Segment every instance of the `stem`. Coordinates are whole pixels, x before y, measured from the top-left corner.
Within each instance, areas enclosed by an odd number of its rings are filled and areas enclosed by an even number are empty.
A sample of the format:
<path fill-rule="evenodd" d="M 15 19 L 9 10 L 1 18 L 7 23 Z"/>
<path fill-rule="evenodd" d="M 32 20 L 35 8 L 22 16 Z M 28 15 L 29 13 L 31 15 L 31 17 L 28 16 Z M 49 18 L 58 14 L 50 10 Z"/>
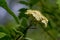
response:
<path fill-rule="evenodd" d="M 6 6 L 2 8 L 6 9 L 7 12 L 12 16 L 13 16 L 13 17 L 18 24 L 19 24 L 19 20 L 18 17 L 13 13 L 15 12 L 10 11 L 12 10 L 7 7 L 9 6 Z"/>
<path fill-rule="evenodd" d="M 45 28 L 41 26 L 42 29 L 54 40 L 56 40 L 48 31 L 47 32 Z"/>
<path fill-rule="evenodd" d="M 32 24 L 30 20 L 30 24 L 22 33 L 24 34 L 23 39 L 24 40 L 25 40 L 25 38 L 27 34 L 28 29 L 32 26 Z M 20 34 L 19 37 L 18 36 L 17 40 L 22 36 Z"/>
<path fill-rule="evenodd" d="M 28 29 L 33 25 L 31 23 L 24 31 L 24 37 L 26 37 Z"/>

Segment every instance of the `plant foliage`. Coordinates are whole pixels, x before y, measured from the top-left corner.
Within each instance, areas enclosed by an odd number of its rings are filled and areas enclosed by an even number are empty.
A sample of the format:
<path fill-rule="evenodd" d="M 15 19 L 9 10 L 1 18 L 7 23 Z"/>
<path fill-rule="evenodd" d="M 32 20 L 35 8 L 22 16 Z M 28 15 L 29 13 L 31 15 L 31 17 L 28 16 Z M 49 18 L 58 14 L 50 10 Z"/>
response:
<path fill-rule="evenodd" d="M 38 38 L 40 37 L 40 39 L 37 39 L 37 37 L 36 38 L 35 40 L 58 40 L 60 38 L 60 3 L 59 3 L 60 1 L 59 0 L 56 1 L 56 0 L 20 0 L 19 3 L 23 4 L 29 7 L 28 8 L 22 8 L 19 10 L 20 12 L 18 16 L 18 17 L 10 9 L 8 6 L 6 2 L 6 0 L 0 0 L 0 6 L 5 9 L 14 19 L 16 22 L 9 22 L 5 25 L 0 27 L 0 40 L 30 40 L 28 38 L 26 38 L 28 33 L 29 34 L 29 32 L 28 29 L 29 29 L 34 26 L 34 27 L 37 27 L 40 28 L 39 30 L 35 30 L 34 33 L 30 34 L 30 35 L 28 35 L 28 36 L 30 36 L 30 38 L 34 39 L 36 35 L 37 36 L 36 34 L 37 34 L 41 36 L 38 36 Z M 47 27 L 45 27 L 43 23 L 45 23 L 46 24 L 46 19 L 48 20 Z M 35 15 L 39 13 L 39 16 Z M 40 15 L 40 11 L 42 15 Z M 28 12 L 28 10 L 31 10 Z M 37 20 L 39 18 L 39 21 Z M 39 31 L 38 33 L 37 31 Z M 32 34 L 33 36 L 31 36 Z M 33 10 L 35 10 L 33 11 Z M 38 10 L 40 10 L 38 11 Z M 40 18 L 40 17 L 42 17 Z M 35 34 L 35 33 L 37 33 Z M 28 14 L 28 15 L 27 15 Z M 31 15 L 30 14 L 31 14 Z M 33 31 L 33 30 L 32 30 Z M 41 38 L 42 37 L 42 38 Z"/>

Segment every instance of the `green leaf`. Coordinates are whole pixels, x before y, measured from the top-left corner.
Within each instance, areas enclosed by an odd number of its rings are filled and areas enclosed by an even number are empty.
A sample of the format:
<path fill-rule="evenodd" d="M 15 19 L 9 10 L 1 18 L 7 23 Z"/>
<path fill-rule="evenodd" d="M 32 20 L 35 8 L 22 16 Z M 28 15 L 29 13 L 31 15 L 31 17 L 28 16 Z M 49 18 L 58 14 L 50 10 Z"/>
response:
<path fill-rule="evenodd" d="M 6 2 L 6 0 L 0 0 L 0 6 L 4 8 L 12 17 L 13 15 L 13 17 L 18 24 L 19 24 L 19 20 L 18 19 L 14 13 L 14 12 L 11 11 Z"/>
<path fill-rule="evenodd" d="M 58 5 L 60 10 L 60 0 L 57 0 L 56 2 Z"/>
<path fill-rule="evenodd" d="M 21 4 L 29 5 L 29 3 L 24 1 L 20 1 Z"/>
<path fill-rule="evenodd" d="M 0 38 L 4 38 L 2 37 L 6 36 L 6 34 L 2 32 L 0 32 Z"/>
<path fill-rule="evenodd" d="M 6 4 L 6 0 L 0 0 L 0 6 L 5 6 Z"/>
<path fill-rule="evenodd" d="M 33 5 L 34 5 L 40 1 L 41 0 L 30 0 L 30 4 Z"/>
<path fill-rule="evenodd" d="M 7 27 L 4 26 L 0 26 L 0 32 L 3 32 L 7 34 L 10 34 L 9 30 L 5 28 Z"/>

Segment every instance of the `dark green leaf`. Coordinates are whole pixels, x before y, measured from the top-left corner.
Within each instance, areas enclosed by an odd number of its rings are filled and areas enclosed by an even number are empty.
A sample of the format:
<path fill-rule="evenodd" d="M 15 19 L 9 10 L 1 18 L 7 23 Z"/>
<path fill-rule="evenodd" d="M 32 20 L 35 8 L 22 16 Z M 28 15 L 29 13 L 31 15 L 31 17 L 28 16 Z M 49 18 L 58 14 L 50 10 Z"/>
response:
<path fill-rule="evenodd" d="M 20 12 L 18 17 L 19 17 L 20 20 L 22 17 L 28 18 L 28 17 L 25 13 L 27 9 L 25 8 L 23 8 L 19 10 Z"/>

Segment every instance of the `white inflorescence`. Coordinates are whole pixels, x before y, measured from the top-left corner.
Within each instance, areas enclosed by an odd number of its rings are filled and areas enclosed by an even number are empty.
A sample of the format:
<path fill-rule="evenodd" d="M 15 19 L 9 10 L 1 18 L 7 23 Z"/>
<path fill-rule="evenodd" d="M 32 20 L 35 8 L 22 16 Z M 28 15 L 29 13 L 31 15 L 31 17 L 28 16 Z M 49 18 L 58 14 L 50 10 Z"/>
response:
<path fill-rule="evenodd" d="M 28 11 L 24 14 L 30 14 L 38 21 L 40 21 L 46 25 L 44 26 L 47 26 L 48 20 L 47 18 L 42 15 L 40 11 L 34 10 L 26 10 Z"/>

